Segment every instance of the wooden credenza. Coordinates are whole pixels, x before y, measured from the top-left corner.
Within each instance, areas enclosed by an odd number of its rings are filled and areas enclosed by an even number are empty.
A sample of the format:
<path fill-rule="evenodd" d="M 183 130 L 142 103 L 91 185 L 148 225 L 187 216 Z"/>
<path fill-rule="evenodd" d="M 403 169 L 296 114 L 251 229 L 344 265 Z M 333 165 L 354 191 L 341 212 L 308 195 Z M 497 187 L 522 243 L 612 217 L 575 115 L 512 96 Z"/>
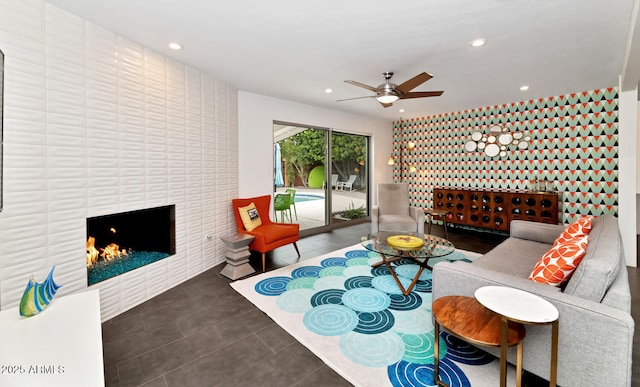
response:
<path fill-rule="evenodd" d="M 433 208 L 448 211 L 447 222 L 457 224 L 497 230 L 508 231 L 511 220 L 523 220 L 554 224 L 558 224 L 559 198 L 559 193 L 494 190 L 474 189 L 448 187 L 444 188 L 435 188 L 433 192 Z"/>

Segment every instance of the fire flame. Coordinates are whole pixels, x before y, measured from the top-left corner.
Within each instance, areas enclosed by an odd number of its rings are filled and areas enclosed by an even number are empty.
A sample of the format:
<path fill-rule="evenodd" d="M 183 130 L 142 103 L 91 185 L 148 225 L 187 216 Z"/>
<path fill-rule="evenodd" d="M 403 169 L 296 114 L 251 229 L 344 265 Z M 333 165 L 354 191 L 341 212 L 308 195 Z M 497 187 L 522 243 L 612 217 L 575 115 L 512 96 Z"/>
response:
<path fill-rule="evenodd" d="M 86 248 L 86 255 L 87 267 L 91 267 L 97 262 L 99 257 L 103 260 L 107 261 L 111 261 L 117 259 L 128 256 L 128 253 L 126 249 L 120 249 L 119 245 L 115 243 L 111 243 L 104 248 L 96 249 L 95 244 L 95 238 L 91 236 L 87 239 Z"/>

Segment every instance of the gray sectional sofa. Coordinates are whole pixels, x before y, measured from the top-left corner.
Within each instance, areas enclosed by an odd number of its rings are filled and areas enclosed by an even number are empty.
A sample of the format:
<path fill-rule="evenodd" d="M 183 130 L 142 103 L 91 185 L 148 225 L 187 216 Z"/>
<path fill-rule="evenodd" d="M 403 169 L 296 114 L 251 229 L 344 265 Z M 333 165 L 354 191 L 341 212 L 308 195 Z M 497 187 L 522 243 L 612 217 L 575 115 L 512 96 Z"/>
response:
<path fill-rule="evenodd" d="M 448 295 L 464 295 L 473 297 L 475 290 L 487 285 L 508 286 L 537 294 L 555 305 L 559 311 L 559 339 L 558 384 L 563 387 L 600 385 L 615 386 L 631 386 L 631 380 L 634 322 L 630 314 L 631 297 L 621 238 L 616 217 L 604 215 L 594 219 L 585 256 L 568 282 L 563 289 L 531 281 L 527 279 L 537 261 L 551 246 L 555 239 L 562 231 L 564 226 L 522 221 L 512 221 L 510 229 L 510 237 L 492 250 L 472 263 L 462 262 L 442 262 L 435 265 L 433 272 L 433 300 Z M 530 326 L 526 327 L 526 337 L 524 341 L 524 369 L 548 380 L 549 376 L 551 335 L 551 326 Z M 515 365 L 515 350 L 511 347 L 508 360 Z M 499 348 L 485 349 L 499 357 Z"/>

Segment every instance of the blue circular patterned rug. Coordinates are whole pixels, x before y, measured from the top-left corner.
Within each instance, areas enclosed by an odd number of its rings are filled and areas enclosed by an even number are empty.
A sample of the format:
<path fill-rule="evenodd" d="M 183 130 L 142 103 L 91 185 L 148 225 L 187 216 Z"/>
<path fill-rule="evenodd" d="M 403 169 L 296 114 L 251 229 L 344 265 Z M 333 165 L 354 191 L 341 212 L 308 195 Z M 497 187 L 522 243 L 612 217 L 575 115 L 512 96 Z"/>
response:
<path fill-rule="evenodd" d="M 394 386 L 433 386 L 434 331 L 431 310 L 431 271 L 424 270 L 410 295 L 403 295 L 386 266 L 371 268 L 371 264 L 380 261 L 380 256 L 357 245 L 349 248 L 260 275 L 232 283 L 233 287 L 263 311 L 349 381 L 357 385 Z M 461 387 L 498 384 L 499 370 L 494 357 L 442 331 L 440 338 L 440 375 L 442 380 L 452 387 Z M 401 260 L 393 269 L 407 288 L 418 269 L 417 265 Z M 476 369 L 482 381 L 472 382 Z M 491 380 L 486 380 L 487 375 L 494 375 Z M 463 254 L 457 250 L 454 254 Z"/>

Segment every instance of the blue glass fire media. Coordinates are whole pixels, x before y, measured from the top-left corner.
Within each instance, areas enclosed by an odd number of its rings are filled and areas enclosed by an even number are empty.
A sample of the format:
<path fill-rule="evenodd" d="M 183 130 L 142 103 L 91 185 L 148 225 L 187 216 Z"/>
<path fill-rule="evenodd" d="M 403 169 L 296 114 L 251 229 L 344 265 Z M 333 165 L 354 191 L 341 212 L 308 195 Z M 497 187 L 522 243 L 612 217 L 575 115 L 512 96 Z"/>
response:
<path fill-rule="evenodd" d="M 167 206 L 102 216 L 87 219 L 87 232 L 86 253 L 87 273 L 89 286 L 168 257 L 175 254 L 175 205 Z"/>

